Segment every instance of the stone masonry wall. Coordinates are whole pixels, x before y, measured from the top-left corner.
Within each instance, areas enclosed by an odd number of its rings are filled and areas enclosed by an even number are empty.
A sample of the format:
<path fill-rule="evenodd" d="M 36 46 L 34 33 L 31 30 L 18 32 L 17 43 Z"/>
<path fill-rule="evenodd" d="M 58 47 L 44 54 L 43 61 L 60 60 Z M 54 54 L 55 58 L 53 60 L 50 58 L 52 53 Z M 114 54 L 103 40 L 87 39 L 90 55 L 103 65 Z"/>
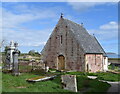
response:
<path fill-rule="evenodd" d="M 101 54 L 86 54 L 86 71 L 93 72 L 102 71 L 103 69 L 103 55 Z"/>
<path fill-rule="evenodd" d="M 57 25 L 52 33 L 45 46 L 42 52 L 43 57 L 43 61 L 47 62 L 47 64 L 50 68 L 54 68 L 57 69 L 58 67 L 57 62 L 58 64 L 58 60 L 57 59 L 59 55 L 63 55 L 65 58 L 65 69 L 70 70 L 84 71 L 85 69 L 85 64 L 84 66 L 85 62 L 84 63 L 85 59 L 83 51 L 80 47 L 80 46 L 77 42 L 77 40 L 75 40 L 74 35 L 70 32 L 69 31 L 69 27 L 67 27 L 67 26 L 62 20 L 64 19 L 60 19 Z"/>

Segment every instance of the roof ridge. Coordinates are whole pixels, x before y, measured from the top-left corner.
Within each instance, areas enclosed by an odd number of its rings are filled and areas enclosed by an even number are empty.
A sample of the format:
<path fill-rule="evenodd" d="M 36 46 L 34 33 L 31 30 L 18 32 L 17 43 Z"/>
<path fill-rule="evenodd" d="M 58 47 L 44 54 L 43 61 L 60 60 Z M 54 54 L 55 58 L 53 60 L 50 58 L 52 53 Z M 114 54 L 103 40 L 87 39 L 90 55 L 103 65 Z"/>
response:
<path fill-rule="evenodd" d="M 64 19 L 69 21 L 72 22 L 72 23 L 82 27 L 83 26 L 79 24 L 68 19 L 64 18 Z"/>
<path fill-rule="evenodd" d="M 100 44 L 95 36 L 92 37 L 97 41 L 97 42 L 103 51 L 105 56 L 107 56 L 107 55 L 103 48 Z"/>

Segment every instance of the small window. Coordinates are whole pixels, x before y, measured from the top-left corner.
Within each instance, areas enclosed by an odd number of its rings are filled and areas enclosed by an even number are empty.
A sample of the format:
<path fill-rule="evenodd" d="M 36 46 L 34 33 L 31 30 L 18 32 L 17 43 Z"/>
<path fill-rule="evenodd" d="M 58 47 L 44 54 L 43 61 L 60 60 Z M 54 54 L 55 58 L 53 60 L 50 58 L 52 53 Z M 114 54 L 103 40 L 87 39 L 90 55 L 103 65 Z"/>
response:
<path fill-rule="evenodd" d="M 62 34 L 60 37 L 60 42 L 62 45 Z"/>

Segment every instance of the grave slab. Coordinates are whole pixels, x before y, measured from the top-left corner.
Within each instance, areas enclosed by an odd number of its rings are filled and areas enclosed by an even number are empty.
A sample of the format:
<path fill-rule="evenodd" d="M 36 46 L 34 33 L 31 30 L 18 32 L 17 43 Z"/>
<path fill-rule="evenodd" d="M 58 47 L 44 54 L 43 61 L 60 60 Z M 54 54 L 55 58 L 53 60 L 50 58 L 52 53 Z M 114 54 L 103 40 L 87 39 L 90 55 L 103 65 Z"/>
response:
<path fill-rule="evenodd" d="M 62 83 L 62 87 L 67 90 L 70 90 L 74 92 L 77 92 L 77 88 L 76 75 L 62 75 L 61 77 Z"/>

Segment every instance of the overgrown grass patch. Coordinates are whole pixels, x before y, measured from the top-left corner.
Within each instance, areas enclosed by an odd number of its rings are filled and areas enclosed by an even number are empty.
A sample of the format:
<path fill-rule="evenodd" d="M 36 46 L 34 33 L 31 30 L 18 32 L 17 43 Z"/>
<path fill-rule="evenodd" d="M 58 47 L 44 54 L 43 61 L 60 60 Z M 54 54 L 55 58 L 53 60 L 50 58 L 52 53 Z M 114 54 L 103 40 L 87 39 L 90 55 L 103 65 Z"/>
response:
<path fill-rule="evenodd" d="M 46 81 L 40 82 L 31 83 L 26 81 L 26 79 L 36 77 L 38 77 L 38 75 L 35 75 L 28 73 L 21 74 L 20 76 L 13 76 L 10 74 L 5 74 L 3 73 L 2 81 L 3 87 L 2 91 L 5 92 L 72 92 L 67 90 L 62 89 L 60 82 L 60 76 L 59 76 L 55 79 Z"/>
<path fill-rule="evenodd" d="M 77 76 L 77 81 L 78 91 L 82 91 L 86 89 L 85 93 L 86 91 L 87 93 L 90 92 L 106 92 L 107 90 L 110 86 L 108 83 L 99 81 L 98 79 L 92 80 L 94 79 L 90 79 L 85 76 Z"/>
<path fill-rule="evenodd" d="M 76 75 L 77 77 L 77 83 L 78 91 L 82 91 L 86 89 L 89 89 L 85 92 L 106 92 L 107 90 L 110 86 L 110 85 L 104 82 L 101 82 L 97 80 L 99 79 L 93 80 L 92 80 L 88 78 L 87 77 L 88 74 L 87 73 L 77 72 L 66 72 L 68 73 L 59 72 L 59 77 L 58 75 L 55 79 L 46 81 L 31 83 L 26 81 L 26 79 L 27 79 L 40 76 L 44 74 L 42 74 L 36 75 L 33 73 L 24 73 L 19 76 L 13 76 L 10 74 L 4 74 L 3 72 L 3 76 L 2 78 L 3 80 L 2 85 L 3 83 L 3 87 L 2 91 L 5 92 L 68 92 L 72 94 L 74 93 L 72 92 L 71 91 L 62 89 L 61 81 L 61 77 L 60 76 L 65 74 L 69 74 Z M 55 73 L 48 73 L 46 74 L 45 75 L 57 74 Z"/>
<path fill-rule="evenodd" d="M 97 79 L 100 80 L 113 81 L 120 81 L 120 74 L 111 73 L 107 72 L 101 72 L 95 73 L 81 72 L 66 72 L 65 74 L 77 75 L 86 76 L 97 76 Z"/>
<path fill-rule="evenodd" d="M 111 85 L 106 82 L 102 82 L 97 80 L 98 79 L 92 80 L 94 79 L 90 79 L 89 83 L 90 87 L 89 85 L 90 88 L 89 91 L 86 92 L 104 92 L 108 90 L 108 89 Z"/>
<path fill-rule="evenodd" d="M 111 81 L 120 81 L 119 76 L 120 78 L 120 74 L 108 73 L 99 73 L 98 75 L 97 73 L 98 79 L 102 80 Z"/>

